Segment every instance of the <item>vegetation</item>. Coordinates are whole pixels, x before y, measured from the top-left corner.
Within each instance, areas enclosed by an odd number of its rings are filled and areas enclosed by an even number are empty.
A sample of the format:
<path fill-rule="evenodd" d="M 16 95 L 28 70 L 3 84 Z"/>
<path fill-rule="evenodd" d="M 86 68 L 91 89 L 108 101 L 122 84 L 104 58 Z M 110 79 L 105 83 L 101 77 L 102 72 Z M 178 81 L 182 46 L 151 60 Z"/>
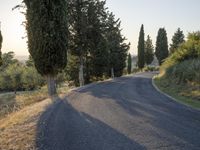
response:
<path fill-rule="evenodd" d="M 153 62 L 154 58 L 154 48 L 152 42 L 152 41 L 149 35 L 148 34 L 147 39 L 145 42 L 145 61 L 146 65 L 149 65 Z"/>
<path fill-rule="evenodd" d="M 160 76 L 156 79 L 157 84 L 165 91 L 170 94 L 174 95 L 184 102 L 191 105 L 195 107 L 199 107 L 200 108 L 200 76 L 200 32 L 194 32 L 196 33 L 191 33 L 188 35 L 188 39 L 184 44 L 180 45 L 178 49 L 172 54 L 168 57 L 161 67 L 160 72 L 161 70 L 161 72 Z"/>
<path fill-rule="evenodd" d="M 59 72 L 64 69 L 67 63 L 67 45 L 68 41 L 67 34 L 68 36 L 67 13 L 67 1 L 65 0 L 50 1 L 42 0 L 38 0 L 32 1 L 28 0 L 24 0 L 26 7 L 26 27 L 28 38 L 28 46 L 30 54 L 34 61 L 35 66 L 38 72 L 43 76 L 47 78 L 48 88 L 49 95 L 52 96 L 56 94 L 55 80 L 54 79 Z"/>
<path fill-rule="evenodd" d="M 14 113 L 13 113 L 6 117 L 0 120 L 0 149 L 5 150 L 9 149 L 16 150 L 32 150 L 36 149 L 35 145 L 36 141 L 37 131 L 37 124 L 41 115 L 46 109 L 50 104 L 51 101 L 48 98 L 47 100 L 36 103 L 34 105 L 28 106 Z"/>
<path fill-rule="evenodd" d="M 126 65 L 127 59 L 127 53 L 130 45 L 125 43 L 125 38 L 121 34 L 120 20 L 115 18 L 114 14 L 109 12 L 105 6 L 106 1 L 94 0 L 86 0 L 82 1 L 78 0 L 74 1 L 70 0 L 68 9 L 69 11 L 68 15 L 69 21 L 69 42 L 68 61 L 67 68 L 65 69 L 67 76 L 68 80 L 72 82 L 76 85 L 81 85 L 86 84 L 94 81 L 116 76 L 121 76 Z"/>
<path fill-rule="evenodd" d="M 129 52 L 128 59 L 128 63 L 127 70 L 128 74 L 131 74 L 132 70 L 132 58 L 130 53 Z"/>
<path fill-rule="evenodd" d="M 144 32 L 144 28 L 143 24 L 142 24 L 139 35 L 138 48 L 138 63 L 137 61 L 138 68 L 142 69 L 143 67 L 144 69 L 145 61 L 145 47 Z"/>
<path fill-rule="evenodd" d="M 4 53 L 2 56 L 3 64 L 0 68 L 0 90 L 3 91 L 15 91 L 16 94 L 16 91 L 33 90 L 39 89 L 40 87 L 44 85 L 44 80 L 37 72 L 34 66 L 28 66 L 22 63 L 15 59 L 14 58 L 14 53 L 12 52 L 7 52 L 9 53 Z"/>
<path fill-rule="evenodd" d="M 179 27 L 176 32 L 174 34 L 172 38 L 172 44 L 170 44 L 170 53 L 172 53 L 183 43 L 184 43 L 185 40 L 184 39 L 185 35 L 184 37 L 183 31 L 179 30 L 181 29 Z"/>
<path fill-rule="evenodd" d="M 156 43 L 155 54 L 158 60 L 159 64 L 160 66 L 168 56 L 169 55 L 168 48 L 167 34 L 165 28 L 160 28 L 158 32 Z"/>
<path fill-rule="evenodd" d="M 0 29 L 0 67 L 2 64 L 2 56 L 1 55 L 2 55 L 1 51 L 3 39 L 1 32 L 1 31 Z"/>

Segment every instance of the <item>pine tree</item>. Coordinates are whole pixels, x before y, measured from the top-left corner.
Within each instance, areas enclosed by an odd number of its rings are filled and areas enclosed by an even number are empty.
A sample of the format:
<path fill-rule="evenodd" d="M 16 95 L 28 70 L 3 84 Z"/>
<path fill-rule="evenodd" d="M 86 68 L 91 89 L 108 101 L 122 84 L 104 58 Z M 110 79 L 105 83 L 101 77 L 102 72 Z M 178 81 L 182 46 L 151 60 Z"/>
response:
<path fill-rule="evenodd" d="M 159 64 L 160 66 L 168 56 L 169 55 L 168 48 L 167 34 L 165 28 L 160 28 L 158 32 L 156 44 L 156 47 L 155 54 L 158 60 Z"/>
<path fill-rule="evenodd" d="M 83 75 L 85 83 L 89 83 L 95 80 L 99 80 L 112 75 L 110 70 L 113 70 L 113 74 L 117 76 L 121 76 L 126 65 L 127 57 L 127 52 L 129 48 L 129 44 L 125 44 L 125 38 L 121 34 L 120 24 L 120 20 L 115 18 L 113 14 L 108 12 L 105 5 L 106 1 L 94 0 L 88 0 L 80 1 L 79 6 L 77 1 L 70 0 L 69 7 L 69 35 L 69 52 L 72 59 L 68 58 L 70 61 L 67 66 L 67 74 L 70 78 L 77 86 L 77 75 L 73 74 L 76 72 L 80 72 L 78 68 L 70 65 L 79 64 L 80 66 L 80 60 L 76 59 L 82 57 L 84 71 Z M 80 84 L 80 80 L 78 79 L 78 80 Z"/>
<path fill-rule="evenodd" d="M 185 35 L 184 37 L 183 31 L 179 30 L 181 29 L 179 27 L 176 32 L 174 34 L 172 38 L 172 44 L 170 44 L 170 53 L 173 53 L 185 40 L 184 41 Z"/>
<path fill-rule="evenodd" d="M 1 32 L 1 29 L 0 31 L 0 67 L 2 64 L 2 55 L 1 51 L 3 39 Z"/>
<path fill-rule="evenodd" d="M 145 62 L 145 51 L 144 53 L 145 49 L 145 45 L 144 47 L 145 42 L 144 37 L 144 28 L 143 24 L 142 24 L 139 35 L 138 48 L 138 60 L 137 64 L 140 69 L 144 68 Z"/>
<path fill-rule="evenodd" d="M 99 1 L 93 2 L 91 1 L 88 7 L 87 16 L 88 14 L 88 26 L 89 24 L 90 28 L 88 28 L 87 36 L 89 47 L 89 52 L 88 50 L 89 56 L 85 59 L 87 59 L 87 62 L 90 61 L 90 63 L 87 63 L 87 68 L 86 66 L 87 71 L 86 75 L 88 79 L 94 77 L 98 79 L 99 78 L 101 78 L 106 75 L 108 62 L 108 46 L 107 41 L 104 35 L 105 35 L 106 27 L 105 23 L 106 21 L 106 14 L 105 1 Z"/>
<path fill-rule="evenodd" d="M 152 41 L 149 35 L 148 34 L 147 39 L 145 42 L 145 63 L 148 65 L 150 65 L 154 59 L 154 48 L 152 42 Z"/>
<path fill-rule="evenodd" d="M 107 25 L 108 25 L 106 37 L 108 42 L 109 54 L 109 67 L 111 71 L 110 73 L 111 77 L 118 77 L 122 75 L 123 73 L 124 68 L 126 67 L 127 53 L 130 47 L 130 43 L 128 44 L 125 43 L 126 38 L 121 35 L 121 28 L 120 30 L 121 23 L 119 19 L 115 20 L 113 13 L 110 13 L 108 17 L 108 20 Z"/>
<path fill-rule="evenodd" d="M 26 7 L 26 28 L 28 36 L 28 46 L 30 54 L 34 61 L 35 66 L 39 73 L 47 78 L 48 88 L 49 95 L 52 96 L 56 94 L 55 80 L 54 79 L 58 72 L 62 70 L 66 66 L 67 60 L 67 44 L 68 40 L 67 36 L 68 32 L 67 19 L 67 0 L 53 0 L 49 1 L 43 0 L 33 0 L 35 1 L 28 0 L 24 0 Z"/>
<path fill-rule="evenodd" d="M 132 68 L 132 61 L 131 54 L 129 52 L 128 59 L 128 63 L 127 70 L 128 74 L 131 74 Z"/>

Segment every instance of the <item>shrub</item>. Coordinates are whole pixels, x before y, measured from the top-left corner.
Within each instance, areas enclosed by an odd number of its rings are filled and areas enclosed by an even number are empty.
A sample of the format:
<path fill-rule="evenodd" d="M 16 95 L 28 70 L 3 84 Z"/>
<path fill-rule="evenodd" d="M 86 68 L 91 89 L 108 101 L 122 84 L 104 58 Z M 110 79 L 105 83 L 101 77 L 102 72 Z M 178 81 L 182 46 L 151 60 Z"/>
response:
<path fill-rule="evenodd" d="M 184 82 L 195 82 L 200 84 L 200 39 L 200 32 L 196 32 L 194 33 L 190 33 L 188 36 L 188 40 L 183 44 L 169 57 L 166 60 L 161 67 L 160 72 L 161 70 L 161 74 L 168 78 L 171 78 L 176 79 L 176 80 L 178 84 Z"/>

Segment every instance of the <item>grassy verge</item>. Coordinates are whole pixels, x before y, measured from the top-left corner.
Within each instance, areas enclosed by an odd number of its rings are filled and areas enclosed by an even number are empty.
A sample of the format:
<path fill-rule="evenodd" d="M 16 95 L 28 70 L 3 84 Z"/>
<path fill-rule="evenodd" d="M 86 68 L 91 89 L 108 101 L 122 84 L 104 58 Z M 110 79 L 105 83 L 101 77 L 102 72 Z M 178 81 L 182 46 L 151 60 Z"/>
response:
<path fill-rule="evenodd" d="M 0 94 L 0 150 L 35 150 L 35 142 L 37 131 L 37 123 L 41 115 L 51 103 L 51 101 L 48 97 L 46 88 L 45 87 L 41 89 L 41 90 L 29 92 L 20 92 L 15 95 L 14 93 L 10 93 Z M 65 95 L 69 91 L 69 87 L 60 87 L 59 89 L 58 87 L 58 92 L 59 96 Z"/>
<path fill-rule="evenodd" d="M 154 80 L 154 82 L 159 89 L 165 93 L 173 97 L 178 101 L 190 106 L 194 108 L 200 109 L 200 85 L 195 84 L 191 83 L 185 84 L 184 83 L 180 84 L 176 84 L 176 81 L 170 80 L 166 78 L 157 76 Z"/>
<path fill-rule="evenodd" d="M 41 89 L 36 91 L 18 92 L 17 94 L 11 93 L 0 94 L 0 119 L 2 119 L 3 118 L 11 113 L 16 112 L 22 109 L 27 106 L 31 105 L 35 103 L 40 102 L 48 98 L 47 90 L 46 87 L 44 87 Z M 64 94 L 66 94 L 69 89 L 68 87 L 62 87 L 58 88 L 58 93 L 59 95 Z"/>
<path fill-rule="evenodd" d="M 0 149 L 5 150 L 34 150 L 35 148 L 35 142 L 37 131 L 37 123 L 39 119 L 41 114 L 45 111 L 46 107 L 51 103 L 51 100 L 47 99 L 45 100 L 37 103 L 26 107 L 17 112 L 11 114 L 3 119 L 0 120 Z"/>

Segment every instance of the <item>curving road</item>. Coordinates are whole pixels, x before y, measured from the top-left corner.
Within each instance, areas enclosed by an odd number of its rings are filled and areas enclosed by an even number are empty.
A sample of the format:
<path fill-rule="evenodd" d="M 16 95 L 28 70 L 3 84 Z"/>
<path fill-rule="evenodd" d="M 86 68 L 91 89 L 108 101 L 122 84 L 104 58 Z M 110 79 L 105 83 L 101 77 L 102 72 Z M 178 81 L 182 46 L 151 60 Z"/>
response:
<path fill-rule="evenodd" d="M 141 150 L 145 149 L 160 150 L 200 150 L 200 111 L 195 110 L 180 104 L 157 92 L 152 85 L 151 80 L 153 73 L 142 73 L 134 76 L 118 78 L 113 80 L 91 85 L 84 88 L 75 90 L 68 95 L 64 100 L 60 100 L 48 108 L 46 112 L 42 115 L 38 124 L 38 130 L 37 134 L 36 145 L 39 150 Z"/>

